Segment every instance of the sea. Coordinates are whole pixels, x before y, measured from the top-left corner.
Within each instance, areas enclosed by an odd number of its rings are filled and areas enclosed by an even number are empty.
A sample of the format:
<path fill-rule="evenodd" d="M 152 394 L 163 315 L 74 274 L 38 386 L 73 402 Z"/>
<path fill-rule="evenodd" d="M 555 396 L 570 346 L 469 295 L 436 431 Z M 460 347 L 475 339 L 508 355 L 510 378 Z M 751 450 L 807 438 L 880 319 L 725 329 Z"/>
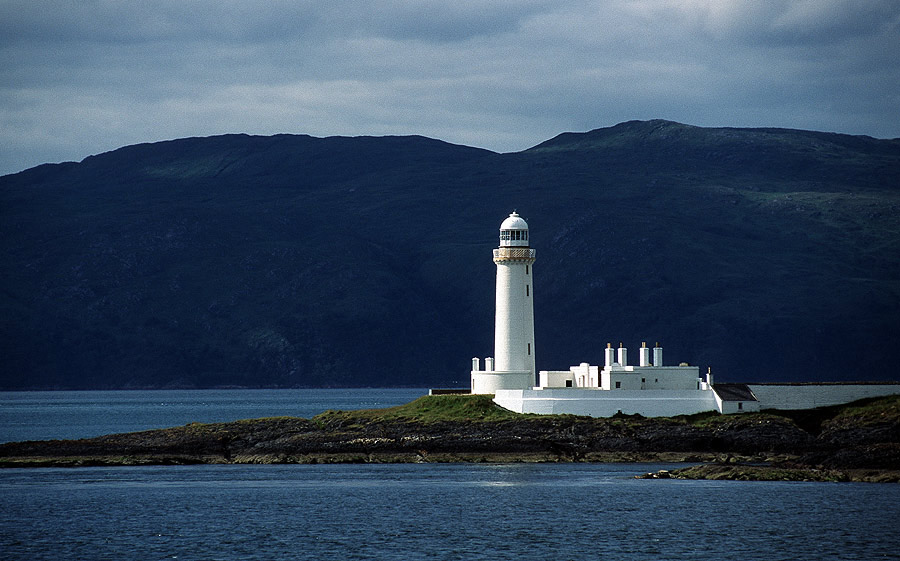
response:
<path fill-rule="evenodd" d="M 0 469 L 0 558 L 15 560 L 173 559 L 202 560 L 310 559 L 323 560 L 741 560 L 855 560 L 900 559 L 900 484 L 635 480 L 637 474 L 678 466 L 662 464 L 512 464 L 238 465 Z M 424 394 L 426 390 L 223 390 L 96 392 L 0 392 L 0 436 L 5 440 L 71 438 L 204 421 L 222 421 L 261 416 L 295 415 L 308 417 L 325 410 L 382 407 L 403 403 Z"/>

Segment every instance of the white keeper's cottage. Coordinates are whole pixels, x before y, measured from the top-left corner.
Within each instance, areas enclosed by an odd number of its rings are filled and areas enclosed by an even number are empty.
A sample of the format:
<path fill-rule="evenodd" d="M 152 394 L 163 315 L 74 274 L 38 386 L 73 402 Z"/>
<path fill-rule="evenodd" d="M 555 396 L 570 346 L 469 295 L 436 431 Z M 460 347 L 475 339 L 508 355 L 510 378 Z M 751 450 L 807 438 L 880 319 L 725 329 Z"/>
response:
<path fill-rule="evenodd" d="M 522 413 L 572 414 L 606 417 L 617 413 L 666 416 L 712 411 L 727 413 L 754 411 L 767 408 L 802 409 L 850 402 L 859 399 L 900 393 L 900 383 L 775 384 L 714 384 L 710 369 L 701 377 L 698 367 L 683 363 L 667 366 L 663 364 L 663 349 L 658 342 L 651 348 L 643 341 L 638 349 L 637 364 L 628 365 L 628 350 L 622 342 L 615 349 L 611 343 L 606 344 L 603 366 L 583 363 L 565 370 L 536 372 L 535 359 L 533 288 L 535 250 L 531 248 L 528 223 L 514 211 L 501 223 L 499 247 L 493 250 L 493 260 L 497 268 L 494 356 L 485 358 L 483 369 L 479 358 L 472 358 L 471 392 L 475 394 L 493 394 L 495 402 L 508 409 Z"/>

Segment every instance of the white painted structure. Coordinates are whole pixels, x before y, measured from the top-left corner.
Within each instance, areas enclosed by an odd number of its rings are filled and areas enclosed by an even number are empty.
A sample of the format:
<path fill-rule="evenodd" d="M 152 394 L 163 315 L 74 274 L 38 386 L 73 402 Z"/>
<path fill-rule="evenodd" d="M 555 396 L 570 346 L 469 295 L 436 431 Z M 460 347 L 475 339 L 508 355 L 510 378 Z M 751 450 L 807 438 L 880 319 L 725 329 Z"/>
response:
<path fill-rule="evenodd" d="M 851 402 L 859 399 L 900 393 L 900 384 L 715 384 L 710 370 L 702 380 L 698 367 L 682 363 L 677 366 L 664 366 L 663 350 L 658 341 L 651 351 L 644 341 L 638 351 L 638 365 L 628 365 L 628 350 L 621 342 L 617 349 L 607 342 L 603 367 L 582 363 L 563 371 L 539 371 L 536 387 L 533 302 L 533 267 L 535 252 L 529 245 L 528 224 L 514 212 L 501 223 L 499 248 L 493 250 L 493 260 L 497 267 L 494 357 L 485 358 L 485 370 L 480 369 L 480 359 L 472 358 L 471 394 L 494 394 L 494 401 L 505 408 L 521 413 L 570 414 L 606 417 L 619 413 L 638 414 L 648 417 L 692 414 L 707 411 L 730 413 L 757 411 L 768 408 L 787 409 L 803 409 Z"/>
<path fill-rule="evenodd" d="M 497 267 L 496 281 L 495 336 L 493 361 L 486 359 L 486 368 L 482 372 L 474 358 L 471 374 L 472 393 L 493 394 L 498 390 L 528 387 L 533 387 L 535 382 L 535 359 L 533 301 L 533 265 L 535 261 L 535 250 L 529 247 L 529 232 L 527 222 L 514 212 L 501 223 L 499 247 L 493 250 L 493 260 Z"/>
<path fill-rule="evenodd" d="M 782 409 L 809 409 L 819 407 L 843 404 L 862 399 L 896 394 L 900 394 L 900 384 L 880 383 L 858 383 L 854 384 L 838 383 L 819 383 L 817 384 L 748 384 L 749 388 L 758 399 L 763 408 Z"/>
<path fill-rule="evenodd" d="M 705 381 L 699 377 L 699 367 L 686 365 L 676 366 L 662 366 L 662 347 L 657 343 L 653 354 L 656 364 L 650 363 L 650 350 L 644 342 L 639 351 L 639 366 L 627 365 L 627 348 L 621 343 L 617 350 L 607 343 L 604 367 L 582 363 L 565 371 L 540 371 L 538 386 L 496 389 L 494 401 L 505 408 L 522 413 L 557 414 L 561 413 L 605 417 L 621 413 L 648 416 L 669 416 L 718 410 L 717 397 L 709 382 L 712 378 L 711 372 Z"/>
<path fill-rule="evenodd" d="M 618 413 L 631 414 L 640 414 L 644 416 L 671 416 L 717 410 L 716 402 L 712 391 L 680 390 L 627 390 L 611 391 L 562 388 L 533 388 L 535 389 L 501 390 L 496 393 L 494 401 L 500 406 L 516 412 L 546 414 L 571 414 L 598 417 L 609 417 Z"/>

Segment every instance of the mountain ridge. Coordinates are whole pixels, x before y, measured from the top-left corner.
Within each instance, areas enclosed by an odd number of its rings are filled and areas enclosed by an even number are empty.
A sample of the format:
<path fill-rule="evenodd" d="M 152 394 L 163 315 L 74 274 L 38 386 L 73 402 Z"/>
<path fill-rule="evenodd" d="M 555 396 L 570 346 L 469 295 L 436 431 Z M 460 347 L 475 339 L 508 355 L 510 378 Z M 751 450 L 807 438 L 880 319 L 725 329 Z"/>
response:
<path fill-rule="evenodd" d="M 530 223 L 538 259 L 535 279 L 536 351 L 539 369 L 559 369 L 582 361 L 599 362 L 606 342 L 663 341 L 667 359 L 712 366 L 720 381 L 802 381 L 900 378 L 890 363 L 890 348 L 900 342 L 900 264 L 894 256 L 900 254 L 900 142 L 837 135 L 842 143 L 822 143 L 834 134 L 779 129 L 777 142 L 757 129 L 739 129 L 754 142 L 722 143 L 720 130 L 659 121 L 627 123 L 563 138 L 584 144 L 593 135 L 606 135 L 610 147 L 551 151 L 545 142 L 520 152 L 502 154 L 421 137 L 339 137 L 223 135 L 135 145 L 92 156 L 79 163 L 49 164 L 0 178 L 0 201 L 4 288 L 0 298 L 0 352 L 7 358 L 0 375 L 3 388 L 72 388 L 266 386 L 467 385 L 468 357 L 492 354 L 493 268 L 490 258 L 500 221 L 515 207 Z M 679 131 L 637 148 L 633 140 L 648 130 Z"/>

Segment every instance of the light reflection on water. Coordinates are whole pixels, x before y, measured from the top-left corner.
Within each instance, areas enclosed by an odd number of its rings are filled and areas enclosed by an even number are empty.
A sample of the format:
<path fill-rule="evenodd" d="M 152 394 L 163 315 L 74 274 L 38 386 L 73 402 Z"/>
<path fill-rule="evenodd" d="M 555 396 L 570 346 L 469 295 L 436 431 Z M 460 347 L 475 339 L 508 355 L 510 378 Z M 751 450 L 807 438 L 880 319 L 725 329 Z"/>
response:
<path fill-rule="evenodd" d="M 408 464 L 404 465 L 193 466 L 0 470 L 0 550 L 6 559 L 119 559 L 123 558 L 238 559 L 661 559 L 865 559 L 896 558 L 899 542 L 895 528 L 900 500 L 900 485 L 636 480 L 632 475 L 673 466 L 641 464 L 508 464 L 502 465 Z"/>

